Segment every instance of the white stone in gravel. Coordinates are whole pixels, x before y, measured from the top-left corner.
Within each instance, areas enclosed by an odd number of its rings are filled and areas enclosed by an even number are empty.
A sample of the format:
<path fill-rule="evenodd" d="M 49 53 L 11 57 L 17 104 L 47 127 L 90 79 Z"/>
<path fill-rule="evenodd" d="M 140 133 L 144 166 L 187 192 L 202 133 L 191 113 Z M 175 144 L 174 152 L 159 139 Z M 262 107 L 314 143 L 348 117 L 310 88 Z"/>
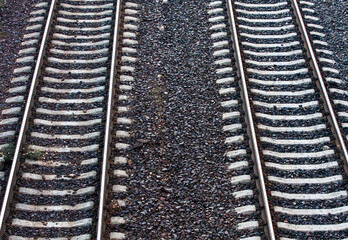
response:
<path fill-rule="evenodd" d="M 126 222 L 125 218 L 121 217 L 111 217 L 111 219 L 110 223 L 115 225 L 122 224 L 126 223 Z"/>
<path fill-rule="evenodd" d="M 250 175 L 241 175 L 239 176 L 231 177 L 231 180 L 230 180 L 232 184 L 238 184 L 242 182 L 249 182 L 251 179 Z"/>
<path fill-rule="evenodd" d="M 277 222 L 277 227 L 293 231 L 302 232 L 316 232 L 323 231 L 321 232 L 334 231 L 343 231 L 348 229 L 348 222 L 341 223 L 329 225 L 321 224 L 323 225 L 312 225 L 308 224 L 302 225 L 286 223 L 281 222 Z"/>
<path fill-rule="evenodd" d="M 19 189 L 19 193 L 23 194 L 34 195 L 53 196 L 57 196 L 74 195 L 89 195 L 95 193 L 95 187 L 88 187 L 77 190 L 78 191 L 72 190 L 39 190 L 31 188 L 20 187 Z"/>
<path fill-rule="evenodd" d="M 128 161 L 127 158 L 123 157 L 115 157 L 114 160 L 114 164 L 118 164 L 122 165 L 127 164 Z"/>
<path fill-rule="evenodd" d="M 293 215 L 333 215 L 342 214 L 348 212 L 348 206 L 339 207 L 330 209 L 325 209 L 319 208 L 321 209 L 293 209 L 276 206 L 275 205 L 274 210 L 275 212 L 279 212 L 284 214 Z"/>
<path fill-rule="evenodd" d="M 35 119 L 34 122 L 35 125 L 39 125 L 56 126 L 91 126 L 99 124 L 101 124 L 101 119 L 97 119 L 84 121 L 52 121 L 40 119 Z"/>
<path fill-rule="evenodd" d="M 233 170 L 242 169 L 246 167 L 248 167 L 249 163 L 248 165 L 248 161 L 239 161 L 229 164 L 228 169 L 229 170 Z"/>
<path fill-rule="evenodd" d="M 99 144 L 93 144 L 95 145 L 91 145 L 83 147 L 57 147 L 59 146 L 51 147 L 46 147 L 34 145 L 29 145 L 29 149 L 37 151 L 54 152 L 64 153 L 69 152 L 85 152 L 98 151 L 99 147 Z"/>
<path fill-rule="evenodd" d="M 127 238 L 125 237 L 127 236 L 123 233 L 117 232 L 111 232 L 110 235 L 110 239 L 114 239 L 119 240 Z"/>
<path fill-rule="evenodd" d="M 239 214 L 248 214 L 252 213 L 256 211 L 256 209 L 255 205 L 246 205 L 248 206 L 244 206 L 235 208 L 235 211 Z"/>
<path fill-rule="evenodd" d="M 282 164 L 269 162 L 265 162 L 265 166 L 271 168 L 273 168 L 281 170 L 300 170 L 298 169 L 305 170 L 314 170 L 325 169 L 334 168 L 338 167 L 338 164 L 335 160 L 334 162 L 330 162 L 319 164 Z"/>
<path fill-rule="evenodd" d="M 12 220 L 12 225 L 17 226 L 29 228 L 68 228 L 79 227 L 90 226 L 92 223 L 92 218 L 88 218 L 76 221 L 68 222 L 38 222 L 26 220 L 18 219 L 16 218 Z"/>
<path fill-rule="evenodd" d="M 253 196 L 253 191 L 251 190 L 240 190 L 242 191 L 238 191 L 231 194 L 236 198 L 236 199 L 241 198 L 252 196 Z"/>
<path fill-rule="evenodd" d="M 114 170 L 114 175 L 118 177 L 124 177 L 128 178 L 129 176 L 126 171 L 117 169 L 118 170 Z"/>
<path fill-rule="evenodd" d="M 15 206 L 16 210 L 31 211 L 35 211 L 33 212 L 40 211 L 67 211 L 67 210 L 71 211 L 88 210 L 93 208 L 94 204 L 95 203 L 91 201 L 89 202 L 73 205 L 51 205 L 53 206 L 45 205 L 32 205 L 20 203 L 17 203 Z"/>
<path fill-rule="evenodd" d="M 244 222 L 237 224 L 237 229 L 240 230 L 247 229 L 251 229 L 258 228 L 259 227 L 259 223 L 256 221 L 246 221 L 248 222 Z"/>
<path fill-rule="evenodd" d="M 124 192 L 128 191 L 127 190 L 127 187 L 123 185 L 113 185 L 113 189 L 112 187 L 113 192 L 119 193 Z"/>
<path fill-rule="evenodd" d="M 306 194 L 304 194 L 288 193 L 276 191 L 271 191 L 271 195 L 274 197 L 285 198 L 285 199 L 294 200 L 322 200 L 339 199 L 348 196 L 348 192 L 346 191 L 342 191 L 327 193 Z"/>

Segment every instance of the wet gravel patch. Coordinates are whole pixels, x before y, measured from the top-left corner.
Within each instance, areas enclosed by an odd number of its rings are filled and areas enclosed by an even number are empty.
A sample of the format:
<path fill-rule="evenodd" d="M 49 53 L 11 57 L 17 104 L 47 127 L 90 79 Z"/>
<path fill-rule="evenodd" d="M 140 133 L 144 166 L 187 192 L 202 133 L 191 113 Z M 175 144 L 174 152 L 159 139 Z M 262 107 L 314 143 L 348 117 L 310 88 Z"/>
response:
<path fill-rule="evenodd" d="M 0 4 L 0 81 L 1 87 L 0 92 L 0 96 L 3 95 L 9 86 L 10 75 L 12 72 L 16 58 L 18 57 L 18 52 L 20 48 L 21 39 L 26 27 L 29 16 L 32 9 L 36 3 L 43 2 L 42 0 L 6 0 L 6 4 L 2 5 Z"/>
<path fill-rule="evenodd" d="M 322 1 L 318 0 L 314 0 L 315 5 L 313 7 L 316 11 L 317 15 L 320 19 L 320 24 L 324 27 L 323 31 L 326 35 L 324 38 L 329 44 L 328 48 L 334 52 L 332 56 L 337 63 L 336 67 L 341 71 L 340 77 L 341 75 L 342 80 L 348 81 L 348 21 L 347 17 L 348 11 L 348 5 L 347 1 L 343 0 Z"/>

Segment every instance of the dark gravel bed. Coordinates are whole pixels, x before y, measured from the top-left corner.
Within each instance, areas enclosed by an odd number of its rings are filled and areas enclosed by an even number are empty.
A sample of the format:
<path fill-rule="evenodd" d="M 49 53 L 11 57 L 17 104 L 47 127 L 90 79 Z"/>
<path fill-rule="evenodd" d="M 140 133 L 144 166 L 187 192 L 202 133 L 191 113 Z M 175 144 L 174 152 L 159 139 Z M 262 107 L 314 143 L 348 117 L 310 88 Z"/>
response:
<path fill-rule="evenodd" d="M 25 31 L 25 28 L 27 24 L 27 20 L 31 11 L 35 4 L 41 2 L 45 2 L 42 0 L 6 0 L 6 4 L 2 5 L 2 0 L 0 3 L 0 85 L 1 83 L 0 95 L 4 94 L 7 89 L 9 85 L 10 75 L 12 72 L 15 60 L 18 56 L 17 54 L 21 47 L 20 46 L 22 36 Z"/>
<path fill-rule="evenodd" d="M 340 77 L 341 75 L 342 80 L 348 81 L 348 33 L 347 29 L 348 25 L 347 14 L 348 14 L 347 9 L 347 1 L 343 0 L 322 1 L 318 0 L 312 0 L 315 4 L 313 7 L 317 12 L 320 19 L 320 24 L 325 28 L 321 31 L 325 32 L 326 36 L 324 37 L 329 44 L 328 48 L 334 52 L 332 56 L 337 63 L 336 67 L 341 71 Z"/>
<path fill-rule="evenodd" d="M 237 239 L 246 232 L 237 232 L 235 226 L 241 221 L 260 219 L 259 212 L 249 215 L 239 216 L 232 210 L 242 204 L 233 198 L 232 193 L 238 189 L 245 189 L 244 183 L 234 186 L 230 185 L 230 179 L 235 173 L 226 171 L 229 161 L 224 156 L 226 150 L 237 146 L 227 146 L 223 143 L 226 137 L 222 130 L 224 123 L 221 118 L 220 102 L 225 98 L 219 96 L 213 63 L 207 12 L 207 3 L 195 0 L 163 3 L 152 3 L 142 0 L 142 21 L 139 29 L 138 48 L 140 58 L 137 64 L 136 81 L 134 88 L 134 98 L 131 117 L 134 121 L 133 138 L 146 143 L 135 142 L 131 151 L 117 151 L 116 156 L 126 156 L 130 159 L 127 168 L 115 167 L 115 169 L 128 169 L 129 179 L 113 178 L 112 184 L 127 185 L 127 194 L 113 194 L 113 200 L 127 198 L 127 207 L 119 209 L 116 203 L 111 216 L 123 216 L 130 219 L 127 223 L 117 227 L 117 231 L 126 233 L 128 239 Z M 253 198 L 245 198 L 251 204 L 256 204 Z M 260 234 L 256 229 L 254 234 Z M 160 30 L 163 25 L 164 31 Z"/>

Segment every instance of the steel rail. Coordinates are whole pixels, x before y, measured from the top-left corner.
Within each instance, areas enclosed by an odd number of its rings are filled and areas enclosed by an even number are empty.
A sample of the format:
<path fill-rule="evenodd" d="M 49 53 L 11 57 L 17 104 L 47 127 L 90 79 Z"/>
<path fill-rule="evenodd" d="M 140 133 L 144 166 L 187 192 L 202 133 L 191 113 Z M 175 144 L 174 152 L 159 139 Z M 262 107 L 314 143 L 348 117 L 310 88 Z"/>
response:
<path fill-rule="evenodd" d="M 257 139 L 252 112 L 250 104 L 249 96 L 247 88 L 247 82 L 246 77 L 244 71 L 243 61 L 242 59 L 237 30 L 235 18 L 232 4 L 232 0 L 227 0 L 227 7 L 230 18 L 229 17 L 232 36 L 232 40 L 234 48 L 234 54 L 236 58 L 236 63 L 241 86 L 243 103 L 246 114 L 246 120 L 248 124 L 248 131 L 250 139 L 250 143 L 254 160 L 256 165 L 259 182 L 266 220 L 267 224 L 268 234 L 269 239 L 276 240 L 274 231 L 272 218 L 265 184 L 261 161 Z"/>
<path fill-rule="evenodd" d="M 119 37 L 121 8 L 122 0 L 117 0 L 116 5 L 115 19 L 113 39 L 112 52 L 112 56 L 110 74 L 108 95 L 107 110 L 104 141 L 103 158 L 102 166 L 101 185 L 100 192 L 98 216 L 97 231 L 97 240 L 102 240 L 104 236 L 105 223 L 104 219 L 105 217 L 104 212 L 104 208 L 107 197 L 107 189 L 109 178 L 108 174 L 110 163 L 109 159 L 110 155 L 110 146 L 112 138 L 111 132 L 112 130 L 113 106 L 114 102 L 114 98 L 115 88 L 114 90 L 117 68 L 117 57 Z"/>
<path fill-rule="evenodd" d="M 25 141 L 26 133 L 28 126 L 29 119 L 31 115 L 31 111 L 34 100 L 35 91 L 37 86 L 41 68 L 45 54 L 45 51 L 50 30 L 54 15 L 54 11 L 57 1 L 58 0 L 52 0 L 51 3 L 43 35 L 33 76 L 25 107 L 17 141 L 12 163 L 11 169 L 8 180 L 1 209 L 0 218 L 0 240 L 5 232 L 6 226 L 6 222 L 9 212 L 9 207 L 12 201 L 14 188 L 17 178 L 16 174 L 18 170 L 20 164 L 20 160 L 22 147 Z"/>
<path fill-rule="evenodd" d="M 291 0 L 291 4 L 294 10 L 296 17 L 297 22 L 298 22 L 307 51 L 308 56 L 313 67 L 313 73 L 318 79 L 317 86 L 319 82 L 319 87 L 324 104 L 325 110 L 329 112 L 329 116 L 328 117 L 333 127 L 332 132 L 333 130 L 335 136 L 338 147 L 341 151 L 341 156 L 348 167 L 348 154 L 344 139 L 341 132 L 336 116 L 329 97 L 321 71 L 319 66 L 308 34 L 306 28 L 300 9 L 298 5 L 297 0 Z"/>

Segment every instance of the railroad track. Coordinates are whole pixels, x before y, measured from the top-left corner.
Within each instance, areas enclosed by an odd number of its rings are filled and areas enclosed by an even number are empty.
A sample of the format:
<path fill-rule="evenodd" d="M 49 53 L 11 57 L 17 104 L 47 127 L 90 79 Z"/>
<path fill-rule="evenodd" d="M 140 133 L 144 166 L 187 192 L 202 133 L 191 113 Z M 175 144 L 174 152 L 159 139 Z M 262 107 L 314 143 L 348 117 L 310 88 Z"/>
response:
<path fill-rule="evenodd" d="M 12 85 L 1 114 L 1 127 L 0 143 L 2 148 L 16 147 L 0 217 L 1 233 L 4 239 L 124 239 L 141 233 L 129 233 L 130 229 L 136 230 L 129 205 L 134 208 L 136 192 L 128 186 L 135 186 L 136 166 L 130 167 L 137 150 L 152 144 L 157 149 L 155 140 L 141 139 L 135 124 L 149 124 L 140 116 L 136 116 L 134 99 L 143 99 L 133 88 L 148 89 L 147 85 L 136 80 L 139 59 L 138 52 L 138 32 L 140 25 L 140 5 L 137 1 L 54 0 L 49 4 L 44 2 L 37 5 L 33 13 L 12 80 Z M 235 218 L 229 230 L 210 235 L 201 235 L 206 238 L 239 239 L 251 240 L 264 239 L 347 239 L 348 200 L 346 168 L 348 160 L 346 146 L 348 130 L 347 116 L 347 91 L 324 40 L 321 27 L 309 1 L 269 1 L 253 3 L 246 1 L 213 1 L 206 4 L 213 61 L 222 113 L 221 123 L 225 154 L 220 156 L 227 165 L 223 176 L 228 177 L 228 187 L 231 194 L 227 202 L 233 206 L 233 211 L 228 210 L 229 218 Z M 161 90 L 164 76 L 158 73 L 156 79 L 160 84 L 152 90 L 158 110 L 155 123 L 160 128 L 166 124 L 159 115 L 167 114 L 164 102 L 171 101 L 161 95 L 172 94 Z M 165 194 L 160 199 L 169 203 L 173 189 L 163 187 Z M 158 32 L 163 35 L 167 26 L 158 24 Z M 156 12 L 150 21 L 162 14 Z M 162 131 L 156 130 L 153 134 L 163 135 Z M 152 217 L 143 210 L 144 218 Z M 155 204 L 160 210 L 166 206 Z M 141 167 L 141 176 L 147 172 Z M 167 0 L 160 3 L 166 8 Z M 178 210 L 181 204 L 175 203 Z M 21 122 L 20 130 L 16 127 Z"/>

